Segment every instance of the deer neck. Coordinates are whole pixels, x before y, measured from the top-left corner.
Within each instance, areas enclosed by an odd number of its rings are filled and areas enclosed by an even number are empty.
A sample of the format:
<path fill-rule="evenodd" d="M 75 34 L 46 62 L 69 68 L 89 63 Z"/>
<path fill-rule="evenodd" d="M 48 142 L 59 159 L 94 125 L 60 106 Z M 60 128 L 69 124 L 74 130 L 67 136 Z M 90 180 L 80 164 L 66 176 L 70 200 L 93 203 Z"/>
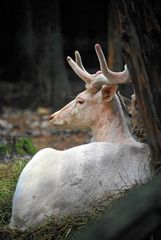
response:
<path fill-rule="evenodd" d="M 100 104 L 97 108 L 98 111 L 96 111 L 95 117 L 92 128 L 92 134 L 93 136 L 92 141 L 116 143 L 127 144 L 131 144 L 135 142 L 136 142 L 131 135 L 127 126 L 123 111 L 119 100 L 116 94 L 112 100 L 112 101 L 108 102 L 105 104 Z"/>

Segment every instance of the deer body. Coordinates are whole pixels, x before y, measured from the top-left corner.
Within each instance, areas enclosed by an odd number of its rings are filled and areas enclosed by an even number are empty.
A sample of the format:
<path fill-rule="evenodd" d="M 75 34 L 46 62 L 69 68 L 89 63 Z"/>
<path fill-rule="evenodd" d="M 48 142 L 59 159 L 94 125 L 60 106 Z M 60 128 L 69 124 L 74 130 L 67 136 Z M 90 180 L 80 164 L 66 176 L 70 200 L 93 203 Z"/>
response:
<path fill-rule="evenodd" d="M 92 77 L 85 70 L 79 58 L 77 64 L 70 59 L 70 64 L 75 64 L 71 67 L 86 81 L 86 91 L 81 93 L 71 102 L 57 112 L 51 115 L 50 120 L 53 125 L 60 128 L 82 128 L 91 127 L 93 135 L 93 142 L 62 151 L 49 148 L 40 150 L 30 161 L 23 170 L 20 176 L 13 199 L 12 216 L 10 226 L 14 228 L 24 229 L 41 223 L 49 217 L 54 216 L 60 218 L 67 214 L 71 214 L 83 212 L 95 205 L 102 200 L 115 193 L 131 187 L 137 183 L 147 182 L 151 175 L 149 159 L 150 153 L 147 145 L 135 141 L 128 130 L 121 106 L 118 98 L 116 94 L 117 86 L 113 85 L 105 84 L 106 79 L 102 72 L 95 73 L 92 83 L 87 80 Z M 106 67 L 99 48 L 97 52 L 102 70 Z M 122 76 L 119 72 L 119 77 L 124 82 L 127 77 L 127 72 L 124 71 Z M 112 75 L 113 78 L 117 78 L 116 74 Z"/>
<path fill-rule="evenodd" d="M 47 148 L 39 151 L 27 165 L 24 169 L 19 179 L 13 201 L 13 209 L 11 223 L 11 227 L 15 228 L 24 229 L 41 223 L 49 217 L 53 216 L 60 217 L 66 214 L 71 214 L 85 211 L 94 206 L 103 199 L 107 199 L 110 195 L 128 188 L 135 184 L 147 181 L 150 173 L 147 158 L 147 146 L 144 144 L 126 145 L 101 142 L 100 143 L 94 142 L 62 151 L 58 151 L 53 149 Z"/>

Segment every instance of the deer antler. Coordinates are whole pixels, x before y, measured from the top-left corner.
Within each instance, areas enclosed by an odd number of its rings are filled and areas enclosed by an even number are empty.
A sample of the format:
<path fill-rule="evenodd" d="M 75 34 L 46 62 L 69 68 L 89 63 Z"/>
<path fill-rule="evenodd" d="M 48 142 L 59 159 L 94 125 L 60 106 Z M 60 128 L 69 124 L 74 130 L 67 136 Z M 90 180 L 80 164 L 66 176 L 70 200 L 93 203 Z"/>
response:
<path fill-rule="evenodd" d="M 127 68 L 125 64 L 125 70 L 122 72 L 114 72 L 109 69 L 106 62 L 105 57 L 102 50 L 100 45 L 98 44 L 95 45 L 95 50 L 98 58 L 101 70 L 101 71 L 96 72 L 95 74 L 91 74 L 86 71 L 82 63 L 81 57 L 78 51 L 75 51 L 75 61 L 70 57 L 68 55 L 67 60 L 68 62 L 71 67 L 75 72 L 86 84 L 86 88 L 89 92 L 94 93 L 98 91 L 102 86 L 104 84 L 114 85 L 119 84 L 125 83 L 130 81 L 129 73 Z"/>
<path fill-rule="evenodd" d="M 127 65 L 124 66 L 124 71 L 120 72 L 114 72 L 109 69 L 107 65 L 106 60 L 101 47 L 99 44 L 96 44 L 95 46 L 95 50 L 99 61 L 101 70 L 104 75 L 109 81 L 108 85 L 109 84 L 121 84 L 129 82 L 131 82 L 131 77 L 130 79 L 128 68 L 127 70 Z"/>
<path fill-rule="evenodd" d="M 82 60 L 80 55 L 78 51 L 75 51 L 75 60 L 77 64 L 83 71 L 87 72 L 82 63 Z"/>
<path fill-rule="evenodd" d="M 87 83 L 91 82 L 92 80 L 92 75 L 90 74 L 85 70 L 84 71 L 84 66 L 83 69 L 78 65 L 80 62 L 77 64 L 72 58 L 68 56 L 67 59 L 68 62 L 71 67 L 74 71 L 81 79 Z"/>

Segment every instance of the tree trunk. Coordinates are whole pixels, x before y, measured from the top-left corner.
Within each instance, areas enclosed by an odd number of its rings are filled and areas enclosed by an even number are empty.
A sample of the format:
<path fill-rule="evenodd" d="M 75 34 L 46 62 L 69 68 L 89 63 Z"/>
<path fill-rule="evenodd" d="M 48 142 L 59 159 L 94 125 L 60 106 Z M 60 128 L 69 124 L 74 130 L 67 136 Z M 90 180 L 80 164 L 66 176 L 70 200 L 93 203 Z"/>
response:
<path fill-rule="evenodd" d="M 108 7 L 108 29 L 107 33 L 108 45 L 108 56 L 107 60 L 108 66 L 111 70 L 116 71 L 122 71 L 123 65 L 123 59 L 121 55 L 121 48 L 120 37 L 119 32 L 117 28 L 118 28 L 118 26 L 116 22 L 116 18 L 114 14 L 114 9 L 112 8 L 112 4 L 113 3 L 109 2 Z"/>
<path fill-rule="evenodd" d="M 161 58 L 161 50 L 160 46 L 161 40 L 161 31 L 159 19 L 159 15 L 161 14 L 160 1 L 146 1 L 148 0 L 137 1 L 121 0 L 119 1 L 115 0 L 113 3 L 118 17 L 118 21 L 117 23 L 120 28 L 121 37 L 122 37 L 123 46 L 122 48 L 124 57 L 129 69 L 135 89 L 137 98 L 140 108 L 148 141 L 152 151 L 152 165 L 156 168 L 161 167 L 161 113 L 160 109 L 161 97 L 161 70 L 160 66 Z"/>
<path fill-rule="evenodd" d="M 22 6 L 23 15 L 21 20 L 22 22 L 16 37 L 17 47 L 19 50 L 19 71 L 21 71 L 19 75 L 21 80 L 28 83 L 31 87 L 30 94 L 28 95 L 33 95 L 31 102 L 29 98 L 29 104 L 35 106 L 41 104 L 48 106 L 52 106 L 55 110 L 66 103 L 66 101 L 69 96 L 70 92 L 70 88 L 66 70 L 65 65 L 66 58 L 63 55 L 63 47 L 60 18 L 59 5 L 60 4 L 58 0 L 52 2 L 49 0 L 36 2 L 29 0 L 27 0 Z"/>
<path fill-rule="evenodd" d="M 107 60 L 108 66 L 111 70 L 116 71 L 123 71 L 124 65 L 125 63 L 121 54 L 121 38 L 119 32 L 119 27 L 117 23 L 117 20 L 116 13 L 114 10 L 112 2 L 109 2 L 108 7 L 108 29 L 107 33 L 108 45 L 108 55 Z M 119 86 L 119 90 L 122 95 L 130 98 L 133 93 L 133 85 L 130 83 L 126 84 L 124 84 Z"/>
<path fill-rule="evenodd" d="M 38 53 L 39 59 L 37 67 L 38 79 L 40 90 L 41 97 L 47 104 L 52 105 L 54 109 L 56 109 L 65 104 L 67 99 L 69 96 L 70 88 L 65 67 L 65 63 L 66 59 L 63 55 L 63 45 L 61 29 L 60 22 L 60 18 L 59 1 L 57 0 L 52 2 L 48 0 L 40 9 L 40 14 L 38 17 L 42 18 L 42 22 L 37 24 L 37 36 L 38 44 L 40 49 Z M 44 7 L 46 8 L 44 12 Z"/>

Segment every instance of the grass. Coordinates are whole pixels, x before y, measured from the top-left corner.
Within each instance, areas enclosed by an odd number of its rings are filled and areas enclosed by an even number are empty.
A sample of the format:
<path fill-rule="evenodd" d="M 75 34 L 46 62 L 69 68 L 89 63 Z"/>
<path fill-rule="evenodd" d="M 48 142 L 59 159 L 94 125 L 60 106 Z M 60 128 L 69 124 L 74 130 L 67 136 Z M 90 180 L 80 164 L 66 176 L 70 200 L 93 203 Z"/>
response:
<path fill-rule="evenodd" d="M 0 236 L 1 238 L 0 239 L 13 239 L 10 237 L 11 238 L 3 237 L 3 236 L 5 232 L 8 228 L 8 223 L 11 216 L 11 212 L 12 200 L 13 195 L 19 175 L 26 163 L 28 163 L 22 160 L 19 160 L 14 162 L 6 164 L 0 164 Z"/>

